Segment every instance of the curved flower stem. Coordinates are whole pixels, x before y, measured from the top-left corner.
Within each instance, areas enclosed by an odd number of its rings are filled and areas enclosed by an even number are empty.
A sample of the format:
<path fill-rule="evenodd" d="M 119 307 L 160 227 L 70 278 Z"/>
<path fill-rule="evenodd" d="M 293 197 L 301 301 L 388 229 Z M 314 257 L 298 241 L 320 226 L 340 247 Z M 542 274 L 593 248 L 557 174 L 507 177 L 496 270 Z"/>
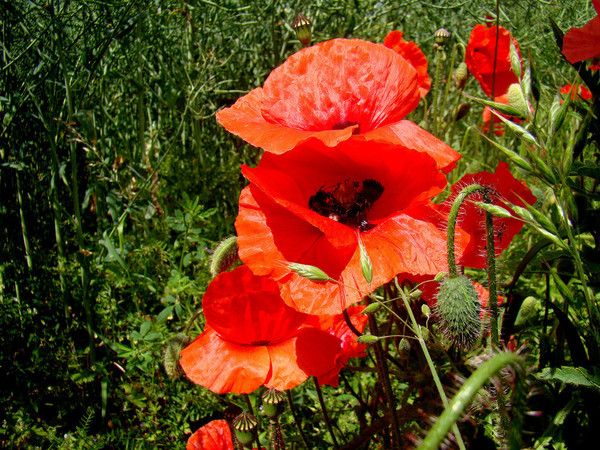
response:
<path fill-rule="evenodd" d="M 305 448 L 310 448 L 310 446 L 302 428 L 300 420 L 295 409 L 290 389 L 285 391 L 287 397 L 288 403 L 295 423 L 301 436 L 305 446 Z"/>
<path fill-rule="evenodd" d="M 455 199 L 451 208 L 448 219 L 447 234 L 447 254 L 449 271 L 449 275 L 451 278 L 459 276 L 458 275 L 455 253 L 455 230 L 458 213 L 463 202 L 468 195 L 482 188 L 480 185 L 473 184 L 464 188 Z"/>
<path fill-rule="evenodd" d="M 453 46 L 451 62 L 448 71 L 448 75 L 446 81 L 446 85 L 444 91 L 443 99 L 442 101 L 441 112 L 444 112 L 446 107 L 449 91 L 450 86 L 452 83 L 452 78 L 454 66 L 456 59 L 457 54 L 457 50 L 459 47 L 463 49 L 464 54 L 464 45 L 461 43 L 457 43 Z M 444 126 L 444 131 L 446 128 Z"/>
<path fill-rule="evenodd" d="M 448 405 L 449 403 L 432 359 L 422 335 L 421 328 L 416 319 L 410 307 L 409 300 L 405 292 L 401 288 L 399 292 L 412 323 L 416 335 L 422 350 L 426 359 L 440 397 L 445 408 L 448 409 Z M 455 436 L 458 445 L 461 450 L 465 450 L 465 445 L 462 439 L 460 432 L 456 423 L 453 423 L 452 430 Z"/>
<path fill-rule="evenodd" d="M 438 112 L 439 81 L 440 77 L 441 66 L 441 62 L 442 58 L 441 54 L 444 50 L 438 50 L 436 53 L 436 64 L 434 85 L 433 102 L 432 110 L 433 116 L 433 134 L 436 135 L 438 127 L 438 123 L 440 114 Z"/>
<path fill-rule="evenodd" d="M 337 449 L 340 447 L 335 436 L 328 413 L 322 392 L 322 391 L 317 378 L 314 376 L 312 377 L 323 414 L 326 425 L 331 436 L 334 448 Z"/>
<path fill-rule="evenodd" d="M 386 359 L 380 342 L 378 341 L 373 344 L 375 349 L 376 359 L 379 377 L 383 386 L 392 419 L 392 430 L 394 445 L 399 448 L 400 441 L 399 422 L 396 411 L 395 400 L 392 390 L 389 372 Z M 369 326 L 371 334 L 375 335 L 379 335 L 377 323 L 373 315 L 369 315 Z"/>
<path fill-rule="evenodd" d="M 447 434 L 451 427 L 456 425 L 456 421 L 460 418 L 461 414 L 487 380 L 504 367 L 508 365 L 513 365 L 518 366 L 520 363 L 520 359 L 516 354 L 509 352 L 497 353 L 493 358 L 492 358 L 481 365 L 466 381 L 435 423 L 418 449 L 423 450 L 436 449 Z"/>

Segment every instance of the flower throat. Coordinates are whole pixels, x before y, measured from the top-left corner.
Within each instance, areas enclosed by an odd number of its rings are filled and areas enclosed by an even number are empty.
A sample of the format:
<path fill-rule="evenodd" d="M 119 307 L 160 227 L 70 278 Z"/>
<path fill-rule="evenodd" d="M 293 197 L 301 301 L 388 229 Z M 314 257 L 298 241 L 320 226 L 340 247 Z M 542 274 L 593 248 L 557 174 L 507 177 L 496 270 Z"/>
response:
<path fill-rule="evenodd" d="M 309 200 L 309 208 L 323 216 L 347 225 L 357 227 L 363 232 L 372 229 L 375 225 L 369 223 L 366 219 L 366 215 L 372 206 L 374 202 L 378 200 L 384 191 L 384 187 L 378 181 L 371 179 L 366 179 L 360 182 L 347 179 L 334 186 L 326 187 L 321 187 Z"/>

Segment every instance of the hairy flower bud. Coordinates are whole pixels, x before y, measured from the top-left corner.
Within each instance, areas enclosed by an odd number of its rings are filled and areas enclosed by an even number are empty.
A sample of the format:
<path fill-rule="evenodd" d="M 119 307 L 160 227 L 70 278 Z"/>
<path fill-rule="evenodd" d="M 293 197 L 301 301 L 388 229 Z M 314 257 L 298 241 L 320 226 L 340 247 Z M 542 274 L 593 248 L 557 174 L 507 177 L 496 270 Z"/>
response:
<path fill-rule="evenodd" d="M 402 338 L 398 344 L 398 351 L 400 355 L 400 356 L 405 357 L 410 353 L 411 346 L 409 340 L 405 338 Z"/>
<path fill-rule="evenodd" d="M 369 345 L 373 344 L 378 341 L 380 337 L 374 335 L 366 334 L 365 335 L 359 336 L 356 338 L 356 342 L 357 342 L 361 344 L 365 344 Z"/>
<path fill-rule="evenodd" d="M 465 62 L 461 62 L 455 70 L 453 74 L 453 80 L 457 89 L 463 89 L 467 81 L 468 81 L 469 73 L 467 65 Z"/>
<path fill-rule="evenodd" d="M 170 339 L 164 351 L 163 358 L 163 364 L 165 371 L 169 377 L 176 379 L 181 375 L 183 371 L 179 363 L 180 353 L 191 341 L 189 337 L 183 333 L 179 333 Z"/>
<path fill-rule="evenodd" d="M 232 236 L 225 239 L 219 243 L 214 251 L 211 259 L 210 272 L 213 278 L 219 274 L 229 269 L 238 259 L 238 255 L 237 236 Z"/>
<path fill-rule="evenodd" d="M 308 18 L 301 14 L 298 14 L 295 19 L 293 23 L 292 27 L 296 33 L 298 40 L 302 43 L 303 47 L 308 47 L 310 44 L 312 39 L 312 35 L 311 31 L 312 23 Z"/>
<path fill-rule="evenodd" d="M 372 303 L 368 305 L 365 308 L 362 312 L 362 314 L 366 315 L 371 314 L 377 311 L 381 308 L 382 304 L 380 303 Z"/>
<path fill-rule="evenodd" d="M 481 318 L 480 320 L 481 306 L 478 294 L 472 282 L 464 275 L 447 278 L 441 283 L 437 296 L 437 301 L 435 312 L 438 318 L 441 330 L 446 337 L 456 345 L 465 349 L 470 349 L 479 336 L 481 331 Z"/>

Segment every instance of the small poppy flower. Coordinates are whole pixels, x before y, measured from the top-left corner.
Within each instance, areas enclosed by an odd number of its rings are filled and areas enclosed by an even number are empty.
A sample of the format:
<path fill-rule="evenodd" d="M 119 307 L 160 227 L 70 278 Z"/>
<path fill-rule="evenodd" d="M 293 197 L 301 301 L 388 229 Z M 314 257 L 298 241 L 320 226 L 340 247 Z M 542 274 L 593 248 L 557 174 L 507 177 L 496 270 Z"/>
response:
<path fill-rule="evenodd" d="M 430 154 L 436 161 L 438 168 L 449 172 L 461 156 L 447 145 L 404 117 L 416 107 L 420 99 L 417 70 L 402 56 L 383 45 L 355 39 L 334 39 L 301 50 L 290 57 L 270 74 L 263 86 L 255 89 L 238 100 L 232 107 L 221 110 L 216 115 L 218 122 L 228 130 L 253 145 L 277 154 L 285 153 L 311 137 L 319 139 L 328 147 L 334 147 L 340 142 L 360 137 L 364 140 L 383 140 Z"/>
<path fill-rule="evenodd" d="M 446 181 L 429 155 L 395 145 L 358 138 L 342 142 L 332 151 L 318 139 L 313 139 L 282 155 L 265 153 L 255 170 L 243 165 L 242 171 L 251 184 L 241 192 L 236 225 L 240 259 L 257 274 L 272 277 L 280 282 L 284 301 L 297 310 L 311 314 L 337 314 L 401 272 L 420 274 L 434 274 L 446 268 L 446 243 L 444 218 L 429 201 L 445 187 Z M 289 271 L 289 263 L 300 263 L 318 267 L 336 281 L 312 281 Z M 373 264 L 373 278 L 370 284 L 365 281 L 361 268 L 359 242 L 363 245 Z"/>
<path fill-rule="evenodd" d="M 570 28 L 564 36 L 562 52 L 568 61 L 573 64 L 582 61 L 600 57 L 600 0 L 591 0 L 596 11 L 597 15 L 581 28 Z"/>
<path fill-rule="evenodd" d="M 510 85 L 519 82 L 517 75 L 513 72 L 510 59 L 510 45 L 511 39 L 519 52 L 516 41 L 505 28 L 479 24 L 473 28 L 466 50 L 465 61 L 470 72 L 479 82 L 486 95 L 497 97 L 506 94 Z M 496 42 L 498 32 L 498 47 L 496 53 Z"/>
<path fill-rule="evenodd" d="M 403 57 L 417 70 L 418 76 L 417 81 L 419 92 L 421 98 L 425 97 L 431 88 L 431 80 L 427 72 L 428 68 L 428 62 L 426 56 L 414 42 L 406 41 L 402 38 L 403 34 L 402 31 L 394 30 L 387 35 L 384 41 L 384 45 L 398 53 Z"/>
<path fill-rule="evenodd" d="M 232 271 L 222 273 L 211 282 L 203 298 L 203 306 L 206 322 L 205 331 L 181 352 L 180 364 L 189 379 L 217 393 L 250 393 L 262 385 L 280 390 L 290 389 L 305 381 L 308 376 L 318 376 L 330 373 L 336 363 L 342 343 L 341 338 L 314 326 L 315 319 L 290 307 L 283 302 L 276 282 L 268 278 L 253 275 L 248 266 L 240 266 Z"/>
<path fill-rule="evenodd" d="M 559 93 L 566 95 L 570 93 L 571 100 L 575 100 L 579 98 L 586 100 L 592 99 L 592 94 L 585 86 L 581 85 L 577 85 L 567 84 L 560 89 Z"/>
<path fill-rule="evenodd" d="M 508 163 L 500 162 L 493 174 L 489 172 L 481 172 L 473 174 L 467 174 L 452 186 L 450 199 L 439 206 L 440 210 L 445 213 L 449 212 L 454 199 L 465 186 L 472 184 L 478 184 L 489 188 L 492 203 L 500 206 L 512 212 L 511 208 L 506 204 L 504 200 L 519 206 L 524 206 L 523 200 L 531 205 L 537 200 L 528 187 L 522 182 L 516 179 L 510 172 Z M 484 268 L 486 264 L 486 245 L 485 212 L 468 200 L 483 201 L 481 194 L 472 194 L 461 207 L 458 224 L 471 238 L 463 254 L 457 252 L 457 259 L 461 265 L 474 268 Z M 519 219 L 494 217 L 494 241 L 496 258 L 509 245 L 513 238 L 522 228 L 523 222 Z"/>
<path fill-rule="evenodd" d="M 186 450 L 234 450 L 231 432 L 229 426 L 225 420 L 213 420 L 199 429 L 193 434 L 190 437 L 187 442 Z"/>
<path fill-rule="evenodd" d="M 490 124 L 493 124 L 494 130 L 494 134 L 500 136 L 504 134 L 504 125 L 500 118 L 493 114 L 490 107 L 486 106 L 483 111 L 482 116 L 483 121 L 483 125 L 482 129 L 483 133 L 489 133 L 490 128 Z M 508 98 L 508 94 L 506 94 L 495 98 L 495 103 L 501 103 L 507 105 L 509 104 Z M 517 124 L 524 122 L 519 117 L 502 114 L 503 117 Z"/>

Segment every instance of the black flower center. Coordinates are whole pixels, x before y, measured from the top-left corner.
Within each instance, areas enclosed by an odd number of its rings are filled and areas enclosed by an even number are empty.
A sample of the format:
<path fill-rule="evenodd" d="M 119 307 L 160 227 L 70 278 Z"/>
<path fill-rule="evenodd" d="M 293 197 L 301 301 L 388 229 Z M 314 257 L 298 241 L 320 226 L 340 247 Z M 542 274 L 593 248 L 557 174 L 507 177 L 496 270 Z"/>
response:
<path fill-rule="evenodd" d="M 350 126 L 359 125 L 354 129 L 352 134 L 355 135 L 360 134 L 360 124 L 359 122 L 351 121 L 342 121 L 336 123 L 332 126 L 332 130 L 342 130 Z"/>
<path fill-rule="evenodd" d="M 366 220 L 367 213 L 371 208 L 375 201 L 379 199 L 385 189 L 378 181 L 371 179 L 366 179 L 361 182 L 348 179 L 341 182 L 336 185 L 327 187 L 323 186 L 309 200 L 309 208 L 323 216 L 337 221 L 346 225 L 358 227 L 363 232 L 371 229 L 375 226 Z"/>

